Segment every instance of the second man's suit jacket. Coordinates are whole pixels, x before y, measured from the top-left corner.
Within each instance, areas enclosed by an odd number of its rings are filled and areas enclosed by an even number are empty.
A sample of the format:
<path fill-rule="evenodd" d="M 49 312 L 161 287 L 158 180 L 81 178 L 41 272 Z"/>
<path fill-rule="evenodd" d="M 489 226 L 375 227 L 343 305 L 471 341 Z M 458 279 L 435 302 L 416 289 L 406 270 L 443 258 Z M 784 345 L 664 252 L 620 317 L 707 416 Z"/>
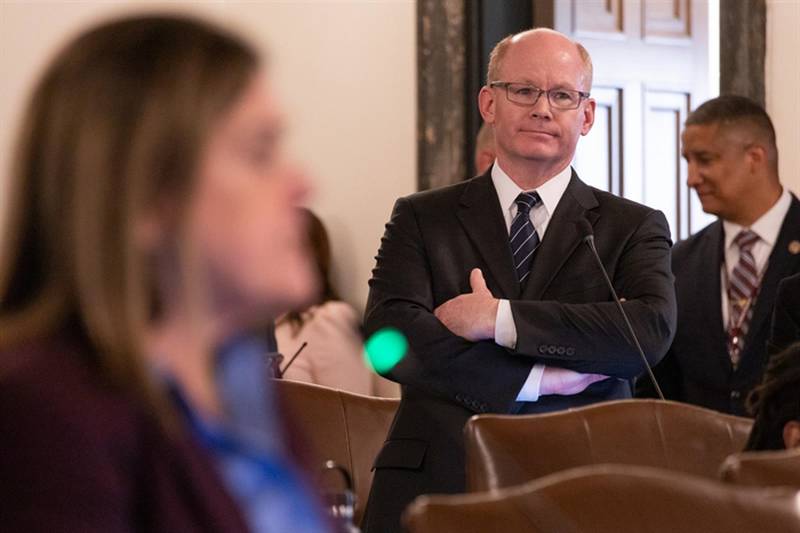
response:
<path fill-rule="evenodd" d="M 726 328 L 723 322 L 721 295 L 721 266 L 723 262 L 725 237 L 722 223 L 719 219 L 691 237 L 677 244 L 673 250 L 673 267 L 678 303 L 678 323 L 676 335 L 670 350 L 654 371 L 666 397 L 740 416 L 747 415 L 745 404 L 750 391 L 760 382 L 768 359 L 767 343 L 778 284 L 783 278 L 800 271 L 800 254 L 790 252 L 790 242 L 797 241 L 800 245 L 800 201 L 794 196 L 768 260 L 738 366 L 734 369 L 728 353 Z M 646 380 L 636 387 L 638 396 L 652 396 L 652 389 Z"/>
<path fill-rule="evenodd" d="M 623 320 L 576 223 L 586 219 L 593 227 L 597 249 L 636 330 L 649 361 L 654 365 L 666 351 L 674 334 L 675 298 L 670 262 L 669 228 L 662 213 L 585 185 L 574 172 L 537 251 L 527 284 L 521 288 L 515 275 L 505 222 L 489 171 L 482 176 L 445 188 L 423 192 L 398 200 L 383 237 L 372 279 L 364 326 L 368 335 L 384 327 L 396 327 L 407 336 L 410 347 L 406 356 L 388 375 L 403 386 L 403 398 L 386 442 L 375 463 L 376 472 L 365 521 L 366 531 L 399 531 L 399 513 L 417 494 L 463 491 L 465 483 L 462 432 L 466 419 L 477 413 L 547 412 L 612 399 L 631 397 L 631 381 L 645 370 L 640 357 L 629 341 Z M 509 299 L 517 333 L 516 349 L 508 350 L 492 341 L 470 342 L 450 332 L 432 313 L 437 306 L 470 290 L 469 273 L 474 268 L 480 268 L 494 297 Z M 535 403 L 517 404 L 516 398 L 533 365 L 538 362 L 611 377 L 574 396 L 543 396 Z"/>

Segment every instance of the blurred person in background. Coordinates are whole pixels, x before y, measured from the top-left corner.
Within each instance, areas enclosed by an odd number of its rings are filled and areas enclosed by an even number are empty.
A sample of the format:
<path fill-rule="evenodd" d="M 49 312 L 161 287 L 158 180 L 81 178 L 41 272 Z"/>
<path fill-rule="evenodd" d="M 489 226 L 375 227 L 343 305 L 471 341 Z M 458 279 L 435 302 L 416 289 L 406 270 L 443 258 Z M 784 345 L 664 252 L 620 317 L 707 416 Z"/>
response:
<path fill-rule="evenodd" d="M 779 283 L 772 317 L 770 335 L 767 347 L 768 353 L 772 356 L 785 349 L 794 342 L 800 341 L 800 301 L 800 271 L 798 273 L 785 278 Z M 797 242 L 797 248 L 800 249 L 800 242 Z"/>
<path fill-rule="evenodd" d="M 491 126 L 483 122 L 476 138 L 476 142 L 474 160 L 476 174 L 481 174 L 487 171 L 495 161 L 496 157 L 496 153 L 494 137 L 494 132 Z"/>
<path fill-rule="evenodd" d="M 275 332 L 279 350 L 285 358 L 290 358 L 307 343 L 283 376 L 287 379 L 317 384 L 365 395 L 389 397 L 400 397 L 399 386 L 373 372 L 364 362 L 360 317 L 353 307 L 340 299 L 331 279 L 331 248 L 328 234 L 322 221 L 310 210 L 302 209 L 307 222 L 308 237 L 322 287 L 318 300 L 306 310 L 288 312 L 277 321 Z"/>
<path fill-rule="evenodd" d="M 756 418 L 746 447 L 746 451 L 780 450 L 800 447 L 800 342 L 796 342 L 780 353 L 771 358 L 762 382 L 749 396 L 748 403 L 751 412 Z"/>
<path fill-rule="evenodd" d="M 239 38 L 209 24 L 185 18 L 152 15 L 111 21 L 84 32 L 57 55 L 36 85 L 22 122 L 10 183 L 10 209 L 0 267 L 0 514 L 4 531 L 321 531 L 327 528 L 287 442 L 288 436 L 266 380 L 262 346 L 241 334 L 313 299 L 318 285 L 304 238 L 306 222 L 296 209 L 309 192 L 304 174 L 283 156 L 283 117 L 256 52 Z"/>

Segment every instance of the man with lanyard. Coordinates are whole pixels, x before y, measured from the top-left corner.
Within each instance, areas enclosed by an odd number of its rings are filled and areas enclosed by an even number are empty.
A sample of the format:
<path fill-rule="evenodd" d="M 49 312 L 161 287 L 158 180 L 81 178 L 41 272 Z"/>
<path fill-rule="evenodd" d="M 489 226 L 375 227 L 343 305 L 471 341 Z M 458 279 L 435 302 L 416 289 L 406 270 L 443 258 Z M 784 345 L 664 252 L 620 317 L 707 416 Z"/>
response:
<path fill-rule="evenodd" d="M 745 415 L 745 401 L 751 389 L 760 382 L 767 360 L 766 342 L 778 283 L 784 278 L 800 270 L 800 201 L 781 186 L 778 173 L 778 155 L 773 125 L 765 110 L 755 102 L 741 96 L 722 96 L 706 102 L 689 115 L 682 137 L 682 153 L 688 164 L 688 185 L 696 191 L 705 212 L 719 216 L 718 220 L 673 248 L 672 259 L 678 306 L 678 328 L 670 350 L 654 371 L 666 397 L 738 415 Z M 654 391 L 647 379 L 639 379 L 636 395 L 654 397 Z"/>

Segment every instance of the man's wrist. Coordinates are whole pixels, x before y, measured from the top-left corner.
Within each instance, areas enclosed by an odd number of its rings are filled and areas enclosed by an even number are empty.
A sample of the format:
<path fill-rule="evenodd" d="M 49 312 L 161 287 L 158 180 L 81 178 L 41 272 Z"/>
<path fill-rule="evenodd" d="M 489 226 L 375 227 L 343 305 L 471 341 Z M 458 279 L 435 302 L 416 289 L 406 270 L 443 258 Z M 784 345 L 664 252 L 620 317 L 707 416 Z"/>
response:
<path fill-rule="evenodd" d="M 494 339 L 495 343 L 509 349 L 515 349 L 517 338 L 516 329 L 509 300 L 505 299 L 499 299 L 497 307 L 495 320 Z"/>
<path fill-rule="evenodd" d="M 494 340 L 496 336 L 497 319 L 499 310 L 499 304 L 500 300 L 496 298 L 492 298 L 490 306 L 491 310 L 487 315 L 487 319 L 486 324 L 484 329 L 486 338 L 489 340 Z"/>

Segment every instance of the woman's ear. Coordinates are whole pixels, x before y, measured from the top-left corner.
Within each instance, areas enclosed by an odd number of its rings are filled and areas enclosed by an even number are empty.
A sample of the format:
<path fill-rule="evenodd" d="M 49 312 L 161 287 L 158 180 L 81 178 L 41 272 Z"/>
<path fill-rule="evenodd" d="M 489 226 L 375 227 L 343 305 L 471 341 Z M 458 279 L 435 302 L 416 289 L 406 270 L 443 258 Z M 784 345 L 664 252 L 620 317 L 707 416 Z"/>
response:
<path fill-rule="evenodd" d="M 784 444 L 786 449 L 792 449 L 800 446 L 800 421 L 793 420 L 785 423 L 783 430 L 783 436 Z"/>

